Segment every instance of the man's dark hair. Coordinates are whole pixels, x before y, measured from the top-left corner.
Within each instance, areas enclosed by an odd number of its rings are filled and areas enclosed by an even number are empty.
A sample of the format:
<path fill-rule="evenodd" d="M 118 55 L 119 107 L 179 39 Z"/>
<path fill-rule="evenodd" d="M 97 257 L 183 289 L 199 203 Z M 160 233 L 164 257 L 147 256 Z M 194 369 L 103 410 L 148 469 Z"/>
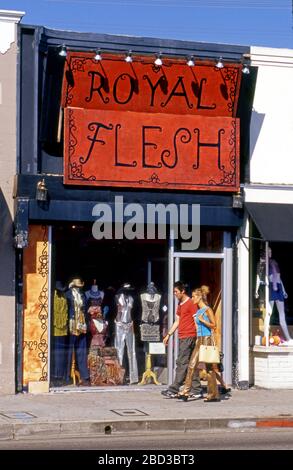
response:
<path fill-rule="evenodd" d="M 187 290 L 187 285 L 181 281 L 178 281 L 174 283 L 174 290 L 176 287 L 179 291 L 183 292 L 186 292 Z"/>

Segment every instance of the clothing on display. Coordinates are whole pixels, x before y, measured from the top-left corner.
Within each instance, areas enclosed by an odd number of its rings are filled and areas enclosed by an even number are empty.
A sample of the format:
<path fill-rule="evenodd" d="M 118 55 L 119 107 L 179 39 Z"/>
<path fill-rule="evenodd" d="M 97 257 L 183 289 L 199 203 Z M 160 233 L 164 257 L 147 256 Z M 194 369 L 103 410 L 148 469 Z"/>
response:
<path fill-rule="evenodd" d="M 265 252 L 263 249 L 260 254 L 260 258 L 257 267 L 256 287 L 255 290 L 255 298 L 258 299 L 259 306 L 260 308 L 264 308 L 265 302 L 265 286 L 266 264 L 266 257 Z"/>
<path fill-rule="evenodd" d="M 96 280 L 94 280 L 92 285 L 90 289 L 85 292 L 85 297 L 86 295 L 87 300 L 93 299 L 98 300 L 101 306 L 104 297 L 104 293 L 101 289 L 100 291 L 99 288 L 97 284 L 96 285 Z"/>
<path fill-rule="evenodd" d="M 53 302 L 53 349 L 52 362 L 51 375 L 55 381 L 65 381 L 67 376 L 68 354 L 67 355 L 68 341 L 68 324 L 69 320 L 67 299 L 65 294 L 66 288 L 60 281 L 56 281 Z"/>
<path fill-rule="evenodd" d="M 160 326 L 158 323 L 160 319 L 160 310 L 161 296 L 158 292 L 153 282 L 151 282 L 147 287 L 146 292 L 140 295 L 141 300 L 142 312 L 142 324 L 140 325 L 141 337 L 141 341 L 160 341 Z"/>
<path fill-rule="evenodd" d="M 103 347 L 106 345 L 106 341 L 108 333 L 108 322 L 104 320 L 102 315 L 101 306 L 97 304 L 93 304 L 89 307 L 88 312 L 90 316 L 89 327 L 91 335 L 90 347 L 95 346 Z"/>
<path fill-rule="evenodd" d="M 141 294 L 142 314 L 142 321 L 148 323 L 155 323 L 159 322 L 160 318 L 159 314 L 160 308 L 161 295 L 158 292 L 153 283 L 151 283 L 147 288 L 146 292 Z"/>
<path fill-rule="evenodd" d="M 270 319 L 273 309 L 275 303 L 279 316 L 279 323 L 283 331 L 287 344 L 293 344 L 293 340 L 291 338 L 289 333 L 285 316 L 285 306 L 284 301 L 288 296 L 285 290 L 281 277 L 280 269 L 277 261 L 272 258 L 272 251 L 269 246 L 268 251 L 269 267 L 268 265 L 269 283 L 269 306 L 267 306 L 264 321 L 264 329 L 265 337 L 269 337 Z M 263 306 L 265 302 L 265 283 L 266 261 L 264 252 L 262 252 L 260 260 L 257 267 L 257 278 L 255 296 L 257 298 L 263 298 Z"/>
<path fill-rule="evenodd" d="M 73 358 L 73 353 L 75 353 L 75 357 L 76 365 L 81 377 L 82 381 L 85 382 L 89 380 L 89 371 L 87 365 L 87 346 L 86 335 L 87 329 L 85 313 L 86 309 L 86 298 L 82 288 L 84 285 L 83 281 L 79 278 L 73 280 L 69 285 L 69 289 L 67 293 L 67 297 L 69 309 L 69 342 L 68 355 L 69 359 L 68 370 L 68 376 L 70 376 L 71 366 Z"/>
<path fill-rule="evenodd" d="M 288 296 L 285 290 L 281 277 L 279 266 L 276 260 L 272 259 L 272 252 L 270 248 L 268 249 L 269 263 L 269 298 L 271 310 L 270 313 L 271 315 L 275 302 L 279 315 L 279 323 L 282 329 L 287 342 L 291 345 L 293 341 L 291 338 L 289 333 L 285 316 L 285 309 L 284 300 L 288 298 Z M 265 329 L 266 327 L 268 331 L 269 326 L 265 324 Z M 269 317 L 267 321 L 269 322 Z"/>
<path fill-rule="evenodd" d="M 121 366 L 119 362 L 116 348 L 112 347 L 106 347 L 92 346 L 90 349 L 88 359 L 88 363 L 90 371 L 90 381 L 91 385 L 99 386 L 104 385 L 119 385 L 123 384 L 125 371 Z"/>
<path fill-rule="evenodd" d="M 114 345 L 117 350 L 120 364 L 122 367 L 123 363 L 124 348 L 126 343 L 129 368 L 129 375 L 130 383 L 138 383 L 138 372 L 136 355 L 134 327 L 132 317 L 132 312 L 134 300 L 131 294 L 133 288 L 128 284 L 124 284 L 115 297 L 116 301 L 117 312 L 115 322 L 115 338 Z"/>

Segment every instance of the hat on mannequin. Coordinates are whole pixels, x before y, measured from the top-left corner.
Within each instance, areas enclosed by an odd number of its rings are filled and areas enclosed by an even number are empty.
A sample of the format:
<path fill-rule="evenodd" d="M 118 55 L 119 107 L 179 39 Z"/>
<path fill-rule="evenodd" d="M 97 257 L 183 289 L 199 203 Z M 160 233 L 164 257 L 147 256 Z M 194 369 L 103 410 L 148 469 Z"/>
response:
<path fill-rule="evenodd" d="M 84 283 L 81 278 L 74 278 L 69 284 L 69 288 L 73 287 L 77 287 L 80 288 L 84 286 Z"/>
<path fill-rule="evenodd" d="M 124 293 L 124 292 L 127 293 L 133 291 L 134 289 L 131 285 L 130 283 L 124 283 L 118 291 L 117 294 Z"/>

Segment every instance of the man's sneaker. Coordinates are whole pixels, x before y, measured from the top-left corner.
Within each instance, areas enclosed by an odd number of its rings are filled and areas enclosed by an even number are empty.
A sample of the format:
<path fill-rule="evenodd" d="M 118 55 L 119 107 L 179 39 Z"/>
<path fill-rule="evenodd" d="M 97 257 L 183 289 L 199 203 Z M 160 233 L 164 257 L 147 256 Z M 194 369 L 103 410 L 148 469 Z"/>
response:
<path fill-rule="evenodd" d="M 178 397 L 178 393 L 172 392 L 171 390 L 167 389 L 166 390 L 162 390 L 161 393 L 164 396 L 168 398 L 176 398 Z"/>
<path fill-rule="evenodd" d="M 189 398 L 196 399 L 202 399 L 203 397 L 203 393 L 201 392 L 197 392 L 199 393 L 194 393 L 190 395 L 189 394 Z"/>

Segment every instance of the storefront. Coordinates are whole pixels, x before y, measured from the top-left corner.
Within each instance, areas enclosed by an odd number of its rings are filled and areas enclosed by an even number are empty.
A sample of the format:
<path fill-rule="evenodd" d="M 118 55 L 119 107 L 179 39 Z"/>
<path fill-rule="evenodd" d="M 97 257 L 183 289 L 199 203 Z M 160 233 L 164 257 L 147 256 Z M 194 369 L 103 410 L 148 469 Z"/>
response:
<path fill-rule="evenodd" d="M 293 71 L 293 59 L 291 50 L 255 47 L 251 49 L 251 63 L 258 68 L 258 74 L 253 104 L 250 134 L 251 138 L 250 153 L 250 182 L 244 186 L 245 205 L 249 219 L 246 235 L 246 243 L 249 248 L 249 261 L 250 283 L 249 288 L 250 322 L 249 340 L 250 348 L 250 383 L 263 388 L 293 388 L 293 315 L 293 294 L 291 278 L 293 232 L 292 149 L 292 109 L 293 97 L 291 84 Z M 272 81 L 278 85 L 274 89 L 272 99 L 267 99 L 270 93 Z"/>
<path fill-rule="evenodd" d="M 292 366 L 293 362 L 293 328 L 292 305 L 291 270 L 293 232 L 292 219 L 292 206 L 290 202 L 293 191 L 274 188 L 254 187 L 247 187 L 246 192 L 246 207 L 251 217 L 250 258 L 251 292 L 251 368 L 255 385 L 266 388 L 292 388 L 293 384 Z"/>
<path fill-rule="evenodd" d="M 207 283 L 211 289 L 211 300 L 218 322 L 218 342 L 224 352 L 225 381 L 232 383 L 233 355 L 233 305 L 238 287 L 233 281 L 235 266 L 233 246 L 237 232 L 243 221 L 243 210 L 233 207 L 233 196 L 239 192 L 243 164 L 240 160 L 247 143 L 247 121 L 241 119 L 249 110 L 249 100 L 245 100 L 250 78 L 242 76 L 242 59 L 247 50 L 242 47 L 214 47 L 190 43 L 160 41 L 161 63 L 154 63 L 158 46 L 155 40 L 144 41 L 140 39 L 67 33 L 24 27 L 21 31 L 21 123 L 19 172 L 15 180 L 16 214 L 16 231 L 23 236 L 17 251 L 18 281 L 18 347 L 17 388 L 44 391 L 58 387 L 69 389 L 76 386 L 116 386 L 140 384 L 146 367 L 146 355 L 152 350 L 152 368 L 160 383 L 171 383 L 176 359 L 176 337 L 165 354 L 160 347 L 164 333 L 174 320 L 173 283 L 180 278 L 191 288 Z M 73 288 L 79 291 L 81 302 L 85 299 L 85 328 L 75 335 L 70 325 L 70 314 L 60 300 Z M 144 321 L 143 296 L 151 282 L 155 285 L 158 304 L 154 322 Z M 122 334 L 118 327 L 119 297 L 128 298 L 129 329 Z M 199 58 L 197 66 L 187 65 L 186 58 L 196 53 Z M 90 318 L 90 306 L 101 310 L 102 318 Z M 223 55 L 224 67 L 214 66 L 219 55 Z M 32 55 L 29 51 L 37 36 L 39 40 Z M 98 344 L 92 345 L 95 334 L 100 334 Z M 31 126 L 35 119 L 40 124 L 35 128 Z M 141 332 L 150 325 L 150 334 Z M 88 302 L 98 296 L 100 302 Z M 131 48 L 132 56 L 123 54 Z M 89 367 L 89 377 L 82 371 Z"/>

